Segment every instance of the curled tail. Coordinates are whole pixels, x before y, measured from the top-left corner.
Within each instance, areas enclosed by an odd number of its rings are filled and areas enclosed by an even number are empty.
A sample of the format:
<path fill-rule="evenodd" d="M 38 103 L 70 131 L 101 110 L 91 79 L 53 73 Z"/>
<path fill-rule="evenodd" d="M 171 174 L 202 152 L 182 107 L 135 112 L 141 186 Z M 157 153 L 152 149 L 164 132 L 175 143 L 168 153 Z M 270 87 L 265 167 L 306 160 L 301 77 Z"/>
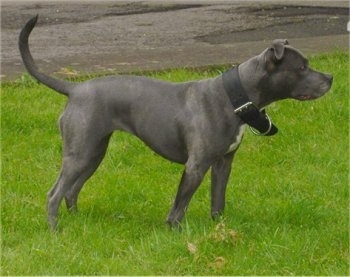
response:
<path fill-rule="evenodd" d="M 30 19 L 25 25 L 21 31 L 19 38 L 19 48 L 22 59 L 25 66 L 28 72 L 35 78 L 40 82 L 64 95 L 69 96 L 73 88 L 77 85 L 74 83 L 68 82 L 51 77 L 40 72 L 39 71 L 34 61 L 29 49 L 28 40 L 30 34 L 36 24 L 38 19 L 38 14 L 36 16 Z"/>

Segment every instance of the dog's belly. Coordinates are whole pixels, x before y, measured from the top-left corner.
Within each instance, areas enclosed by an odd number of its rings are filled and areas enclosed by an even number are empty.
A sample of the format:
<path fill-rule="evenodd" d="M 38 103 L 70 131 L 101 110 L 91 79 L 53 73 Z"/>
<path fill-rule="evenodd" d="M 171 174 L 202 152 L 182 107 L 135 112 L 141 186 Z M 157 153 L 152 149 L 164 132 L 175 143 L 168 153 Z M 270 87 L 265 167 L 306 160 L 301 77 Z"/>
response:
<path fill-rule="evenodd" d="M 140 137 L 143 142 L 155 152 L 164 158 L 170 161 L 182 164 L 185 164 L 188 158 L 188 154 L 187 153 L 186 148 L 183 143 L 172 138 L 168 137 L 164 137 L 160 139 L 161 136 L 158 135 L 158 137 L 153 139 L 149 137 L 145 138 Z"/>
<path fill-rule="evenodd" d="M 246 127 L 245 123 L 244 125 L 240 126 L 238 134 L 236 137 L 234 141 L 229 147 L 226 153 L 228 153 L 232 152 L 236 150 L 240 144 Z"/>

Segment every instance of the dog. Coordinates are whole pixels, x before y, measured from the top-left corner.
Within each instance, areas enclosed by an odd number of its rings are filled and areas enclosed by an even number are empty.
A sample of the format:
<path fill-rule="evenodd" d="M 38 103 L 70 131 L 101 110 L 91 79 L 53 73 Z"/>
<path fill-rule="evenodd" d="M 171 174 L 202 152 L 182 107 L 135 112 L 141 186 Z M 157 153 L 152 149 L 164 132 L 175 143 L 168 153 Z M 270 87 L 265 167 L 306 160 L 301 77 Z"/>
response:
<path fill-rule="evenodd" d="M 144 77 L 132 76 L 111 76 L 98 78 L 79 83 L 75 83 L 57 79 L 38 71 L 29 49 L 28 38 L 38 20 L 37 16 L 29 20 L 22 29 L 19 38 L 19 48 L 23 62 L 29 74 L 48 87 L 68 97 L 68 102 L 64 111 L 60 118 L 60 129 L 63 141 L 62 167 L 57 180 L 49 192 L 47 198 L 48 221 L 52 228 L 56 229 L 59 206 L 64 198 L 68 210 L 77 210 L 78 195 L 87 179 L 94 173 L 103 159 L 112 133 L 119 130 L 133 134 L 161 156 L 171 161 L 185 165 L 173 206 L 166 221 L 172 226 L 179 226 L 191 198 L 200 184 L 207 171 L 211 168 L 211 214 L 214 219 L 224 212 L 226 187 L 230 175 L 233 158 L 240 144 L 247 124 L 257 134 L 269 136 L 276 134 L 278 130 L 262 108 L 276 101 L 289 98 L 300 100 L 310 100 L 323 96 L 331 87 L 333 79 L 332 75 L 315 71 L 308 66 L 308 60 L 300 51 L 290 46 L 287 40 L 281 39 L 274 40 L 271 46 L 258 55 L 250 59 L 214 78 L 180 83 L 172 83 Z"/>

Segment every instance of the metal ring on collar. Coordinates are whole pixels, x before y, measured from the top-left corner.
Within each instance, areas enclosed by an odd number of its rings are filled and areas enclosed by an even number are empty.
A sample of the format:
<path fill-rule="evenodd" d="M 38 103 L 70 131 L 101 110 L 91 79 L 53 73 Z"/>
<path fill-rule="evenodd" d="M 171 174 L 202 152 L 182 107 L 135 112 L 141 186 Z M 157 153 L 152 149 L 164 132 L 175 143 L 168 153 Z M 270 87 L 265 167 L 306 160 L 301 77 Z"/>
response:
<path fill-rule="evenodd" d="M 258 132 L 257 130 L 250 126 L 249 127 L 251 131 L 254 135 L 261 136 L 267 135 L 271 130 L 272 128 L 272 122 L 270 118 L 266 113 L 265 115 L 269 122 L 269 126 L 267 131 L 263 133 Z"/>

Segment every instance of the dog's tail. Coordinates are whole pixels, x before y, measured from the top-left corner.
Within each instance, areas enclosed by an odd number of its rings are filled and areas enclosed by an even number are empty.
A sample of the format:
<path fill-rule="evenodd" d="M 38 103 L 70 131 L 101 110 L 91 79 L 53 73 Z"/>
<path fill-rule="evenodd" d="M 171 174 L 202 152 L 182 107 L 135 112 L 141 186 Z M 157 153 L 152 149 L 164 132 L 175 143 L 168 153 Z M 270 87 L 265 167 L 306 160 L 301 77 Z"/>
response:
<path fill-rule="evenodd" d="M 57 79 L 44 74 L 39 71 L 34 61 L 29 49 L 28 40 L 30 34 L 36 24 L 38 19 L 38 15 L 37 15 L 29 20 L 21 31 L 19 38 L 19 48 L 23 62 L 26 68 L 30 74 L 40 82 L 64 95 L 69 96 L 76 84 L 69 82 Z"/>

